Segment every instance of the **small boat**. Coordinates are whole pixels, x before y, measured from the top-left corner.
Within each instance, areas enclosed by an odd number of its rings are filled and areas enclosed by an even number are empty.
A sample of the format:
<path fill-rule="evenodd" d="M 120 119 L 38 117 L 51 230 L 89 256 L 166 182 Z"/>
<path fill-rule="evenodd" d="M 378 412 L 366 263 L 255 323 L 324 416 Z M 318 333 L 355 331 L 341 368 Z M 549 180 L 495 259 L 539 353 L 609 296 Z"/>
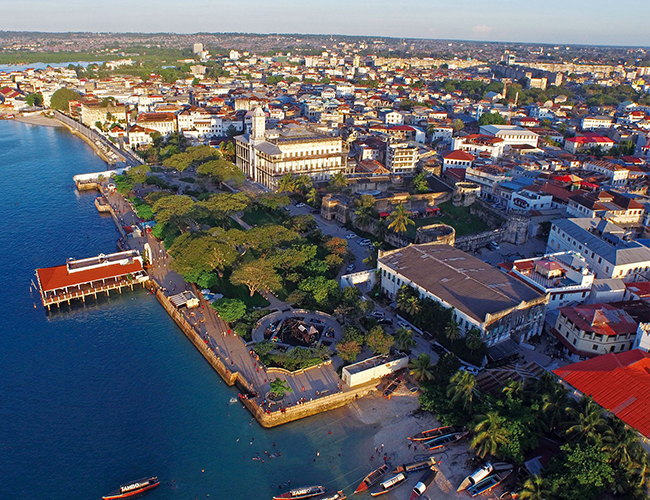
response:
<path fill-rule="evenodd" d="M 449 426 L 444 426 L 436 428 L 427 430 L 407 438 L 410 440 L 415 442 L 428 440 L 437 437 L 451 433 L 456 431 L 455 427 Z"/>
<path fill-rule="evenodd" d="M 289 491 L 273 497 L 273 500 L 292 499 L 296 500 L 301 499 L 306 499 L 314 497 L 326 493 L 326 489 L 322 486 L 315 485 L 313 486 L 306 486 L 298 488 L 293 489 Z"/>
<path fill-rule="evenodd" d="M 428 448 L 429 451 L 439 449 L 447 446 L 468 436 L 470 432 L 464 431 L 456 432 L 435 438 L 432 440 L 424 442 L 424 446 Z"/>
<path fill-rule="evenodd" d="M 410 498 L 410 500 L 414 500 L 418 498 L 423 495 L 427 488 L 435 478 L 437 471 L 433 466 L 429 470 L 425 471 L 412 491 Z"/>
<path fill-rule="evenodd" d="M 312 498 L 311 500 L 346 500 L 346 496 L 342 490 L 341 491 L 324 493 L 324 494 L 313 497 Z"/>
<path fill-rule="evenodd" d="M 156 487 L 160 484 L 157 477 L 150 477 L 148 478 L 144 478 L 121 485 L 118 489 L 101 498 L 104 500 L 110 500 L 130 497 Z"/>
<path fill-rule="evenodd" d="M 369 473 L 361 482 L 357 488 L 354 493 L 359 493 L 366 490 L 374 485 L 381 480 L 388 470 L 388 466 L 385 464 L 377 469 Z"/>
<path fill-rule="evenodd" d="M 231 397 L 229 400 L 230 403 L 233 404 L 238 402 L 240 400 L 236 397 Z"/>
<path fill-rule="evenodd" d="M 379 496 L 385 494 L 403 484 L 405 484 L 407 477 L 405 473 L 399 473 L 399 474 L 381 483 L 380 484 L 380 489 L 374 492 L 370 493 L 372 497 Z"/>
<path fill-rule="evenodd" d="M 510 464 L 503 462 L 498 462 L 494 464 L 487 462 L 482 466 L 464 479 L 458 487 L 457 492 L 460 492 L 476 484 L 493 473 L 507 470 L 513 468 Z"/>
<path fill-rule="evenodd" d="M 476 496 L 489 491 L 500 484 L 511 474 L 513 468 L 511 465 L 509 468 L 497 473 L 488 476 L 481 480 L 475 484 L 467 488 L 467 493 L 472 497 Z"/>
<path fill-rule="evenodd" d="M 391 399 L 392 395 L 396 389 L 400 386 L 402 381 L 398 379 L 391 382 L 390 383 L 387 387 L 382 394 L 384 398 Z"/>
<path fill-rule="evenodd" d="M 436 461 L 434 456 L 429 456 L 427 459 L 415 461 L 398 466 L 392 473 L 398 473 L 402 472 L 409 473 L 415 472 L 424 469 L 429 468 L 436 465 Z"/>

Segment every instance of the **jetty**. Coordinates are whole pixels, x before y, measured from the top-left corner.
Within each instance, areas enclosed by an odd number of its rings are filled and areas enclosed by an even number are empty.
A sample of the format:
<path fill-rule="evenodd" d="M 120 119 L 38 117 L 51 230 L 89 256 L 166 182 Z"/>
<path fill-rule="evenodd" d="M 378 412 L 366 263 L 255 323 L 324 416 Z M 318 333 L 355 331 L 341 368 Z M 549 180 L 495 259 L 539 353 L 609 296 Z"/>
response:
<path fill-rule="evenodd" d="M 77 260 L 70 258 L 65 265 L 36 269 L 36 276 L 43 306 L 49 308 L 54 305 L 58 306 L 63 302 L 70 304 L 72 300 L 81 300 L 85 302 L 86 297 L 91 296 L 97 297 L 97 293 L 105 293 L 109 296 L 111 291 L 117 290 L 120 294 L 123 288 L 127 287 L 133 290 L 134 285 L 140 284 L 144 287 L 149 278 L 144 268 L 143 260 L 138 250 L 131 250 Z"/>

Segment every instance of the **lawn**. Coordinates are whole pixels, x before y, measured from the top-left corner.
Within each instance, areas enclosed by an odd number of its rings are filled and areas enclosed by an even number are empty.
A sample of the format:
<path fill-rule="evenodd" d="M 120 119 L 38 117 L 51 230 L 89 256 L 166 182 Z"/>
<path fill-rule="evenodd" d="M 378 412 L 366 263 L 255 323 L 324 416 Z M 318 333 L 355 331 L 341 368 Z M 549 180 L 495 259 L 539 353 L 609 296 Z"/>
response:
<path fill-rule="evenodd" d="M 490 230 L 490 227 L 478 217 L 470 213 L 470 207 L 456 207 L 450 202 L 445 202 L 439 206 L 443 215 L 439 216 L 418 219 L 414 219 L 415 225 L 409 226 L 407 234 L 411 239 L 415 238 L 416 228 L 433 224 L 446 224 L 452 226 L 456 231 L 456 237 L 458 237 Z"/>
<path fill-rule="evenodd" d="M 280 224 L 281 222 L 280 218 L 275 214 L 263 209 L 258 208 L 248 211 L 241 217 L 245 222 L 251 226 L 260 226 L 268 224 Z"/>

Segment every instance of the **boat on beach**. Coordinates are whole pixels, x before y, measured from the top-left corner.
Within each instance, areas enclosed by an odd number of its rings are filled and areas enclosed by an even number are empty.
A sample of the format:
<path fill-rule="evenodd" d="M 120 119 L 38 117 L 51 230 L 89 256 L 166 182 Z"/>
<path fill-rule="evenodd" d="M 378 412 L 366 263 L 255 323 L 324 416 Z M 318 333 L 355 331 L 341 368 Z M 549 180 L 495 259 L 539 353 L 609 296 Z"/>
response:
<path fill-rule="evenodd" d="M 369 494 L 373 497 L 379 496 L 385 494 L 401 485 L 405 484 L 407 477 L 405 473 L 400 473 L 392 477 L 387 480 L 380 483 L 380 489 L 374 492 L 372 492 Z"/>
<path fill-rule="evenodd" d="M 508 469 L 512 470 L 512 466 L 505 462 L 497 462 L 493 464 L 490 462 L 486 462 L 486 463 L 464 479 L 457 489 L 458 493 L 476 484 L 493 473 L 509 470 Z"/>
<path fill-rule="evenodd" d="M 418 498 L 423 495 L 427 488 L 431 483 L 434 479 L 438 471 L 432 466 L 429 470 L 425 471 L 412 491 L 411 495 L 409 500 L 414 500 Z"/>
<path fill-rule="evenodd" d="M 310 500 L 346 500 L 346 496 L 342 490 L 335 492 L 330 492 L 315 496 Z"/>
<path fill-rule="evenodd" d="M 509 468 L 490 475 L 484 478 L 475 484 L 466 489 L 467 493 L 472 497 L 477 496 L 483 493 L 491 491 L 492 489 L 500 484 L 512 473 L 513 467 L 509 465 Z"/>
<path fill-rule="evenodd" d="M 326 494 L 326 490 L 323 486 L 315 485 L 313 486 L 306 486 L 293 489 L 289 491 L 273 497 L 273 500 L 291 499 L 295 500 L 312 498 L 322 494 Z"/>
<path fill-rule="evenodd" d="M 436 465 L 436 461 L 434 456 L 430 456 L 423 460 L 419 460 L 404 464 L 397 467 L 392 473 L 398 473 L 402 472 L 409 473 L 415 472 L 424 469 L 429 468 Z"/>
<path fill-rule="evenodd" d="M 438 437 L 431 440 L 423 443 L 426 448 L 430 451 L 442 448 L 454 443 L 468 436 L 470 432 L 466 431 L 460 431 Z"/>
<path fill-rule="evenodd" d="M 455 427 L 449 426 L 443 426 L 421 432 L 413 436 L 406 438 L 415 442 L 428 440 L 437 437 L 451 433 L 456 431 Z"/>
<path fill-rule="evenodd" d="M 354 493 L 359 493 L 366 490 L 371 487 L 378 483 L 388 470 L 388 466 L 385 464 L 366 475 L 357 488 Z"/>
<path fill-rule="evenodd" d="M 157 477 L 150 477 L 148 478 L 144 478 L 121 485 L 118 489 L 101 498 L 104 500 L 109 500 L 125 498 L 140 494 L 150 489 L 157 487 L 160 483 Z"/>

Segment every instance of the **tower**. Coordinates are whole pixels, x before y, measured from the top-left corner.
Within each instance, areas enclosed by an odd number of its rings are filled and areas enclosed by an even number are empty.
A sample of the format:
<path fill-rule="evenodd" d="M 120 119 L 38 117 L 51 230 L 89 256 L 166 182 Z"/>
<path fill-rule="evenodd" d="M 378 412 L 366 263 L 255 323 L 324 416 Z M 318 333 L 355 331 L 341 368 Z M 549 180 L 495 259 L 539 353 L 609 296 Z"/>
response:
<path fill-rule="evenodd" d="M 265 137 L 265 114 L 261 107 L 257 106 L 252 115 L 251 131 L 250 138 L 251 142 L 259 142 L 264 141 Z"/>

